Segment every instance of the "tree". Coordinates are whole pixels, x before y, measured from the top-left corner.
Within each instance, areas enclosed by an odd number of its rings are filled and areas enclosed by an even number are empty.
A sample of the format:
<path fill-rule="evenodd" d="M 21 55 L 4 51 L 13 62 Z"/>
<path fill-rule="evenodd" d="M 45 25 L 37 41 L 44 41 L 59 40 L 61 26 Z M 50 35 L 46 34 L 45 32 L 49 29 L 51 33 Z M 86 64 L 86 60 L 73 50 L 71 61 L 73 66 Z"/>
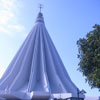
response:
<path fill-rule="evenodd" d="M 86 82 L 88 82 L 92 89 L 93 88 L 98 88 L 100 91 L 100 25 L 97 25 L 97 24 L 93 26 L 94 29 L 88 33 L 87 34 L 85 38 L 80 38 L 77 42 L 79 52 L 78 57 L 80 59 L 79 66 L 78 70 L 85 76 Z"/>

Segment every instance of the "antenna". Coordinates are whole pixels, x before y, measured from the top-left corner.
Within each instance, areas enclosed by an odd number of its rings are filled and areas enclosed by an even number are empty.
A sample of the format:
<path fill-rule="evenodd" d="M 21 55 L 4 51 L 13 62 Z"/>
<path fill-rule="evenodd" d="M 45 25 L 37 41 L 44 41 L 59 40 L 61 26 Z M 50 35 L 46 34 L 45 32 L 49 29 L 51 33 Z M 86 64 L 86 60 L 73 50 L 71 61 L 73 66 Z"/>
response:
<path fill-rule="evenodd" d="M 43 5 L 41 4 L 39 4 L 40 11 L 41 13 L 41 9 L 43 8 Z"/>

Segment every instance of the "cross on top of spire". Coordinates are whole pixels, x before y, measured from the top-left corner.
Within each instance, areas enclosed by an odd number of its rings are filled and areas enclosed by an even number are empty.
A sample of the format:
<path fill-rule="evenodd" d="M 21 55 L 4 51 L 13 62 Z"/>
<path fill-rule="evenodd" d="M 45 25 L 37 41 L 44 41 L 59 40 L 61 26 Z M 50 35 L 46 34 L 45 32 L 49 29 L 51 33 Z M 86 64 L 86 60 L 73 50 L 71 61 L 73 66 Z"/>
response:
<path fill-rule="evenodd" d="M 43 5 L 41 4 L 39 4 L 40 11 L 41 13 L 41 9 L 43 8 Z"/>

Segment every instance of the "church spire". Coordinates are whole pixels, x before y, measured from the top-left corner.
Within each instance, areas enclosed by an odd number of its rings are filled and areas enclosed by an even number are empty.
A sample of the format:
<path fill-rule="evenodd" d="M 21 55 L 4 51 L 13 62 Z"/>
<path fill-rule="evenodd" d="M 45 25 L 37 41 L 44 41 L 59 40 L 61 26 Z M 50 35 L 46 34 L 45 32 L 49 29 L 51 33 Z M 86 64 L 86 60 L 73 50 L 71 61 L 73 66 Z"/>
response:
<path fill-rule="evenodd" d="M 39 4 L 39 8 L 40 10 L 36 19 L 36 23 L 39 22 L 45 23 L 44 22 L 44 20 L 43 15 L 41 11 L 41 10 L 43 7 L 43 5 L 41 4 Z"/>

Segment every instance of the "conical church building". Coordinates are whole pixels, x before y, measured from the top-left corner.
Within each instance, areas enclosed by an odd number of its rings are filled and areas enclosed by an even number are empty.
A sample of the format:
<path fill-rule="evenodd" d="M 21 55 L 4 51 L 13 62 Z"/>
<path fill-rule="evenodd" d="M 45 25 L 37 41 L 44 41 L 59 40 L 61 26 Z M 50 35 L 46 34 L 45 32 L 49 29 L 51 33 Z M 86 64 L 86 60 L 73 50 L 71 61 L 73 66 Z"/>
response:
<path fill-rule="evenodd" d="M 40 100 L 59 99 L 66 99 L 71 100 L 69 99 L 78 100 L 82 100 L 84 99 L 84 95 L 80 93 L 79 92 L 78 88 L 75 85 L 71 80 L 62 62 L 60 57 L 57 52 L 55 47 L 51 39 L 45 26 L 43 15 L 40 11 L 39 13 L 34 26 L 32 30 L 27 37 L 17 53 L 9 65 L 7 69 L 4 74 L 0 80 L 0 97 L 5 99 L 8 100 L 16 99 L 21 100 Z M 75 99 L 75 98 L 79 97 L 77 96 L 79 95 L 81 99 Z"/>

